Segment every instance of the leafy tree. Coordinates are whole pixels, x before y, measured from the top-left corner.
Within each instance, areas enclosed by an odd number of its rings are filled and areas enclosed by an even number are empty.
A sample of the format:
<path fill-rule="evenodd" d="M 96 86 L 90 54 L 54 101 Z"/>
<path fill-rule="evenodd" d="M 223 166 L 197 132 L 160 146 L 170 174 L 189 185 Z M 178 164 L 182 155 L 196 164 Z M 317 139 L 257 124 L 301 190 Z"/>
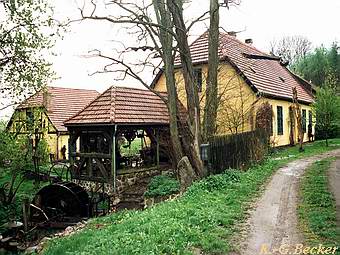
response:
<path fill-rule="evenodd" d="M 309 54 L 299 62 L 296 64 L 294 68 L 296 72 L 302 75 L 306 80 L 311 81 L 314 85 L 321 86 L 325 83 L 325 79 L 326 79 L 329 68 L 327 57 L 327 50 L 322 46 L 323 47 L 316 48 L 314 52 L 314 53 Z"/>
<path fill-rule="evenodd" d="M 316 117 L 317 122 L 316 124 L 316 128 L 324 133 L 324 137 L 326 141 L 326 145 L 328 146 L 328 140 L 334 126 L 339 127 L 340 123 L 340 101 L 338 96 L 336 96 L 335 89 L 329 85 L 317 89 L 316 100 L 313 106 Z"/>
<path fill-rule="evenodd" d="M 52 8 L 48 5 L 46 0 L 6 0 L 0 2 L 0 11 L 1 15 L 0 24 L 0 93 L 4 94 L 12 99 L 12 103 L 16 103 L 28 94 L 36 92 L 45 86 L 53 75 L 51 68 L 51 64 L 45 60 L 44 55 L 49 52 L 54 43 L 56 37 L 59 33 L 57 22 L 52 19 L 53 12 Z"/>
<path fill-rule="evenodd" d="M 337 43 L 333 43 L 333 45 L 328 49 L 322 46 L 318 48 L 316 48 L 314 52 L 309 54 L 303 58 L 294 65 L 294 70 L 301 75 L 307 80 L 312 82 L 315 86 L 323 86 L 326 84 L 333 84 L 337 87 L 338 91 L 340 87 L 340 60 L 339 47 Z"/>

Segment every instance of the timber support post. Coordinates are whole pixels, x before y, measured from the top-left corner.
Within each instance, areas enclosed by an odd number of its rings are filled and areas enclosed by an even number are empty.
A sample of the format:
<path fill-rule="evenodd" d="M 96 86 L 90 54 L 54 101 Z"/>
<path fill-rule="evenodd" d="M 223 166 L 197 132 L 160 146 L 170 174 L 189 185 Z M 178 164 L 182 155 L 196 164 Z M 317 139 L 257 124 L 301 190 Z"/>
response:
<path fill-rule="evenodd" d="M 159 146 L 160 148 L 159 143 L 159 129 L 156 129 L 156 159 L 157 167 L 159 167 L 160 163 L 160 157 L 159 153 L 160 155 L 159 149 L 160 151 Z"/>
<path fill-rule="evenodd" d="M 112 179 L 114 191 L 116 194 L 117 189 L 116 184 L 117 169 L 116 158 L 116 141 L 117 125 L 114 125 L 114 127 L 112 139 L 112 155 L 111 163 Z"/>

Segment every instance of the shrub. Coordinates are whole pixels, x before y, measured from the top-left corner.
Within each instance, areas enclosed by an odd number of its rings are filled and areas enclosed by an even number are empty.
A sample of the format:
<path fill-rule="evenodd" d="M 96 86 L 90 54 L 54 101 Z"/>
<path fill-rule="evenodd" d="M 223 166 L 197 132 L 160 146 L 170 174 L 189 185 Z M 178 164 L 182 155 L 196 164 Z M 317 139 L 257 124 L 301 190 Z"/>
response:
<path fill-rule="evenodd" d="M 200 181 L 195 183 L 189 188 L 188 192 L 196 192 L 196 190 L 202 190 L 210 192 L 215 191 L 219 191 L 224 190 L 230 187 L 231 184 L 238 183 L 240 180 L 241 175 L 241 171 L 232 169 L 227 169 L 223 174 L 211 175 L 204 179 Z"/>
<path fill-rule="evenodd" d="M 316 140 L 320 140 L 331 139 L 335 138 L 340 137 L 340 126 L 334 124 L 330 125 L 329 130 L 329 131 L 327 134 L 322 128 L 318 123 L 316 123 L 315 128 L 315 138 Z"/>
<path fill-rule="evenodd" d="M 164 196 L 174 194 L 179 192 L 180 188 L 180 186 L 179 181 L 166 175 L 160 175 L 152 178 L 144 195 L 147 197 L 151 197 Z"/>

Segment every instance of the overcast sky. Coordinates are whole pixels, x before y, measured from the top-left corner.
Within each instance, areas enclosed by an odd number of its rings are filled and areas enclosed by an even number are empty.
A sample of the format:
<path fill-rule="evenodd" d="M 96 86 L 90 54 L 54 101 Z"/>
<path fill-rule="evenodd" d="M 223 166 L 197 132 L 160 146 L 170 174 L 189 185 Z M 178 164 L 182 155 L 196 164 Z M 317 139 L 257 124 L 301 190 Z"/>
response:
<path fill-rule="evenodd" d="M 229 9 L 224 8 L 220 9 L 221 17 L 221 26 L 228 31 L 244 31 L 238 34 L 239 39 L 253 38 L 254 46 L 268 53 L 270 41 L 289 35 L 301 35 L 306 37 L 312 42 L 314 47 L 323 44 L 328 47 L 335 41 L 340 41 L 340 0 L 326 0 L 320 1 L 312 0 L 242 0 L 241 5 Z M 99 59 L 87 58 L 88 51 L 97 48 L 110 51 L 113 47 L 112 40 L 122 40 L 126 43 L 129 42 L 129 36 L 120 34 L 118 28 L 103 22 L 86 21 L 88 22 L 75 23 L 71 26 L 70 31 L 57 44 L 54 51 L 57 55 L 50 59 L 59 78 L 51 85 L 66 87 L 95 89 L 101 92 L 111 85 L 140 86 L 137 82 L 115 81 L 113 74 L 100 74 L 89 76 L 93 72 L 100 70 L 104 63 Z M 78 6 L 83 0 L 61 0 L 51 1 L 55 7 L 55 15 L 58 20 L 75 19 L 79 16 Z M 209 0 L 193 0 L 185 13 L 191 17 L 198 16 L 209 8 Z M 207 22 L 196 26 L 191 33 L 191 41 L 205 31 L 208 26 Z M 0 117 L 11 113 L 7 110 L 6 112 L 0 112 Z M 153 76 L 149 75 L 150 81 Z"/>

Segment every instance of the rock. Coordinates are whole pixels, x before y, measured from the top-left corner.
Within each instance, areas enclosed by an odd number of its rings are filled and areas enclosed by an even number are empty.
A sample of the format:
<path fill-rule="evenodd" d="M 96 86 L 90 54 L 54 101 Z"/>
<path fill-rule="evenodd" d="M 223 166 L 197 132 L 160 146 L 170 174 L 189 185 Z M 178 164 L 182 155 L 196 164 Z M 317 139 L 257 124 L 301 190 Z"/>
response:
<path fill-rule="evenodd" d="M 46 237 L 44 237 L 41 241 L 41 243 L 44 243 L 51 239 L 52 238 Z"/>
<path fill-rule="evenodd" d="M 12 239 L 14 237 L 5 237 L 7 238 L 2 238 L 1 241 L 3 243 L 5 243 Z"/>
<path fill-rule="evenodd" d="M 177 168 L 180 183 L 182 192 L 186 190 L 192 183 L 196 178 L 196 175 L 189 160 L 187 156 L 184 156 L 179 162 Z"/>
<path fill-rule="evenodd" d="M 38 249 L 38 246 L 31 246 L 33 247 L 28 247 L 25 251 L 26 254 L 36 253 Z"/>
<path fill-rule="evenodd" d="M 14 221 L 13 222 L 9 222 L 4 224 L 3 227 L 11 229 L 13 228 L 17 228 L 23 226 L 23 223 L 22 222 Z"/>
<path fill-rule="evenodd" d="M 18 242 L 14 241 L 10 242 L 9 241 L 9 246 L 17 246 L 20 244 Z"/>

